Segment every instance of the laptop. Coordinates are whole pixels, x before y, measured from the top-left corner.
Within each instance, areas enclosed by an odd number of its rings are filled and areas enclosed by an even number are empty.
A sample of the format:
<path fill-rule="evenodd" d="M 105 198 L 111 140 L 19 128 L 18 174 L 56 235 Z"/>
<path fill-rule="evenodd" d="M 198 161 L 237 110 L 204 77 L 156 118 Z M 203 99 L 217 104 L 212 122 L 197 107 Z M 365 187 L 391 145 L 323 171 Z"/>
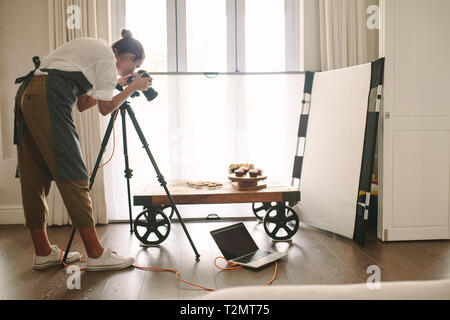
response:
<path fill-rule="evenodd" d="M 273 251 L 260 250 L 243 223 L 238 223 L 229 226 L 211 231 L 210 232 L 214 240 L 225 258 L 230 262 L 252 268 L 259 268 L 275 261 L 287 255 L 286 253 L 275 252 Z"/>

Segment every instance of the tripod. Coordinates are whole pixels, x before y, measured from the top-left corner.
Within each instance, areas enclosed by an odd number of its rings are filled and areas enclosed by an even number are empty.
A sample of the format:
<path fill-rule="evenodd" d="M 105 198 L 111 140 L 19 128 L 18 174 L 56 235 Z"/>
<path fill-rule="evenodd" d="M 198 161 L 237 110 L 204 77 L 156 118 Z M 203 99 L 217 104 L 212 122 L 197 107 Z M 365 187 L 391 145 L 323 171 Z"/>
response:
<path fill-rule="evenodd" d="M 167 184 L 154 159 L 144 135 L 137 121 L 133 110 L 127 100 L 122 105 L 111 114 L 111 117 L 101 145 L 101 149 L 98 156 L 92 173 L 90 178 L 89 191 L 92 189 L 95 177 L 99 168 L 101 159 L 109 140 L 111 134 L 113 130 L 114 123 L 118 112 L 121 112 L 123 137 L 123 144 L 125 163 L 125 176 L 127 180 L 127 189 L 129 213 L 130 233 L 133 233 L 131 201 L 130 186 L 130 180 L 132 176 L 132 171 L 129 167 L 127 141 L 126 118 L 126 114 L 128 114 L 144 148 L 157 174 L 157 180 L 164 189 L 171 204 L 192 247 L 197 260 L 200 256 L 192 240 L 181 216 L 167 187 Z M 67 257 L 77 228 L 73 228 L 69 241 L 64 253 L 63 262 L 65 263 Z"/>

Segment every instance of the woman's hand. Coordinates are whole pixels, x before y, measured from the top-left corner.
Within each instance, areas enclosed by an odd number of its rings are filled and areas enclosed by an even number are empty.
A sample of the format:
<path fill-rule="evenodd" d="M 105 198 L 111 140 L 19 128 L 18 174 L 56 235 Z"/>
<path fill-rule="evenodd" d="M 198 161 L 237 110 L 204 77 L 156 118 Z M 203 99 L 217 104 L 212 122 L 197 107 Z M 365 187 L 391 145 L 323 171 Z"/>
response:
<path fill-rule="evenodd" d="M 133 73 L 131 73 L 123 77 L 119 78 L 118 83 L 118 84 L 124 88 L 127 86 L 128 86 L 127 80 L 135 74 Z"/>
<path fill-rule="evenodd" d="M 136 91 L 141 90 L 139 91 L 144 91 L 148 89 L 152 84 L 152 78 L 150 77 L 143 78 L 143 73 L 141 73 L 134 79 L 130 85 Z"/>

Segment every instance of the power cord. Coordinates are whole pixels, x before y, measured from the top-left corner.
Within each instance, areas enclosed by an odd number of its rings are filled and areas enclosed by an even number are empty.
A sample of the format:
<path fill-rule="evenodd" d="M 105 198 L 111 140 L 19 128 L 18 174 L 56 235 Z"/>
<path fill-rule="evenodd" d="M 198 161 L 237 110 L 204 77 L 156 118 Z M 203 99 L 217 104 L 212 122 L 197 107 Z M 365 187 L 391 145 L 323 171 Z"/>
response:
<path fill-rule="evenodd" d="M 115 153 L 115 144 L 116 146 L 115 139 L 115 122 L 118 115 L 120 111 L 121 110 L 116 110 L 112 112 L 116 112 L 116 113 L 114 117 L 112 130 L 113 132 L 113 149 L 110 158 L 104 163 L 99 165 L 99 169 L 103 167 L 111 161 Z M 92 172 L 91 175 L 92 177 Z"/>
<path fill-rule="evenodd" d="M 175 277 L 177 280 L 196 287 L 209 291 L 216 291 L 216 289 L 212 289 L 201 285 L 190 282 L 181 278 L 180 275 L 180 271 L 174 269 L 166 268 L 152 267 L 148 267 L 138 266 L 133 264 L 132 266 L 135 268 L 147 271 L 166 271 L 175 273 Z M 234 270 L 239 269 L 244 267 L 242 266 L 231 262 L 225 258 L 221 256 L 214 258 L 214 265 L 219 269 L 224 271 L 229 270 Z M 272 279 L 263 285 L 271 285 L 276 278 L 278 266 L 278 262 L 275 262 L 275 266 L 274 273 Z M 220 267 L 217 263 L 217 259 L 222 259 L 226 261 L 232 267 Z M 66 267 L 70 267 L 63 260 L 63 253 L 61 250 L 60 259 L 61 263 Z M 82 262 L 86 261 L 80 258 L 80 259 L 81 263 Z M 75 240 L 80 236 L 77 236 L 73 239 Z M 87 268 L 80 268 L 80 270 L 84 270 Z M 65 248 L 68 245 L 66 244 Z"/>

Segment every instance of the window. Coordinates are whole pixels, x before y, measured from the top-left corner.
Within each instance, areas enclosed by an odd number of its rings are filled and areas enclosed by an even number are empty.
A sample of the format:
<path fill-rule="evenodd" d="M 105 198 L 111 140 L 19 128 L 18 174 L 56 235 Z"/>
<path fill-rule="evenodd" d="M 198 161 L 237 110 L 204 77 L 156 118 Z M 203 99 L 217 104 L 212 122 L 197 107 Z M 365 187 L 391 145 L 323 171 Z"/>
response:
<path fill-rule="evenodd" d="M 285 5 L 284 0 L 246 0 L 245 5 L 245 55 L 246 71 L 250 72 L 267 71 L 285 71 Z"/>
<path fill-rule="evenodd" d="M 226 71 L 226 44 L 226 0 L 188 0 L 186 3 L 186 26 L 187 70 L 192 72 L 213 71 Z"/>
<path fill-rule="evenodd" d="M 149 1 L 135 0 L 127 0 L 126 5 L 126 28 L 133 32 L 133 37 L 137 39 L 143 44 L 146 56 L 142 69 L 149 70 L 153 72 L 168 72 L 167 49 L 167 21 L 166 0 L 153 0 Z"/>
<path fill-rule="evenodd" d="M 154 89 L 158 91 L 158 98 L 149 103 L 141 96 L 136 99 L 129 99 L 141 128 L 161 172 L 167 181 L 178 179 L 217 181 L 227 182 L 228 164 L 250 162 L 262 168 L 271 179 L 289 184 L 297 134 L 300 95 L 303 82 L 303 74 L 292 74 L 282 71 L 295 71 L 297 53 L 292 49 L 298 37 L 295 21 L 298 7 L 298 0 L 121 0 L 126 6 L 126 24 L 119 20 L 118 26 L 128 27 L 144 45 L 147 57 L 143 67 L 152 74 Z M 128 219 L 127 185 L 123 175 L 123 157 L 118 153 L 105 168 L 108 215 L 110 219 Z M 134 173 L 131 185 L 131 194 L 142 191 L 147 184 L 157 184 L 152 166 L 131 124 L 128 135 L 129 163 Z M 178 208 L 183 217 L 202 218 L 213 212 L 223 217 L 252 216 L 251 203 L 223 205 L 189 205 Z M 116 149 L 122 149 L 120 134 L 116 133 Z M 204 76 L 202 72 L 227 72 L 216 76 Z M 132 209 L 134 218 L 143 209 L 133 205 Z M 274 72 L 278 74 L 246 74 L 252 72 Z M 111 154 L 113 147 L 110 143 L 105 154 Z M 116 121 L 116 130 L 121 130 L 121 121 Z M 117 11 L 118 18 L 123 9 Z M 109 119 L 105 117 L 105 128 Z"/>
<path fill-rule="evenodd" d="M 137 0 L 126 0 L 126 25 L 145 46 L 147 57 L 144 67 L 152 72 L 272 72 L 297 71 L 298 61 L 298 23 L 298 0 L 153 0 L 149 1 Z"/>

